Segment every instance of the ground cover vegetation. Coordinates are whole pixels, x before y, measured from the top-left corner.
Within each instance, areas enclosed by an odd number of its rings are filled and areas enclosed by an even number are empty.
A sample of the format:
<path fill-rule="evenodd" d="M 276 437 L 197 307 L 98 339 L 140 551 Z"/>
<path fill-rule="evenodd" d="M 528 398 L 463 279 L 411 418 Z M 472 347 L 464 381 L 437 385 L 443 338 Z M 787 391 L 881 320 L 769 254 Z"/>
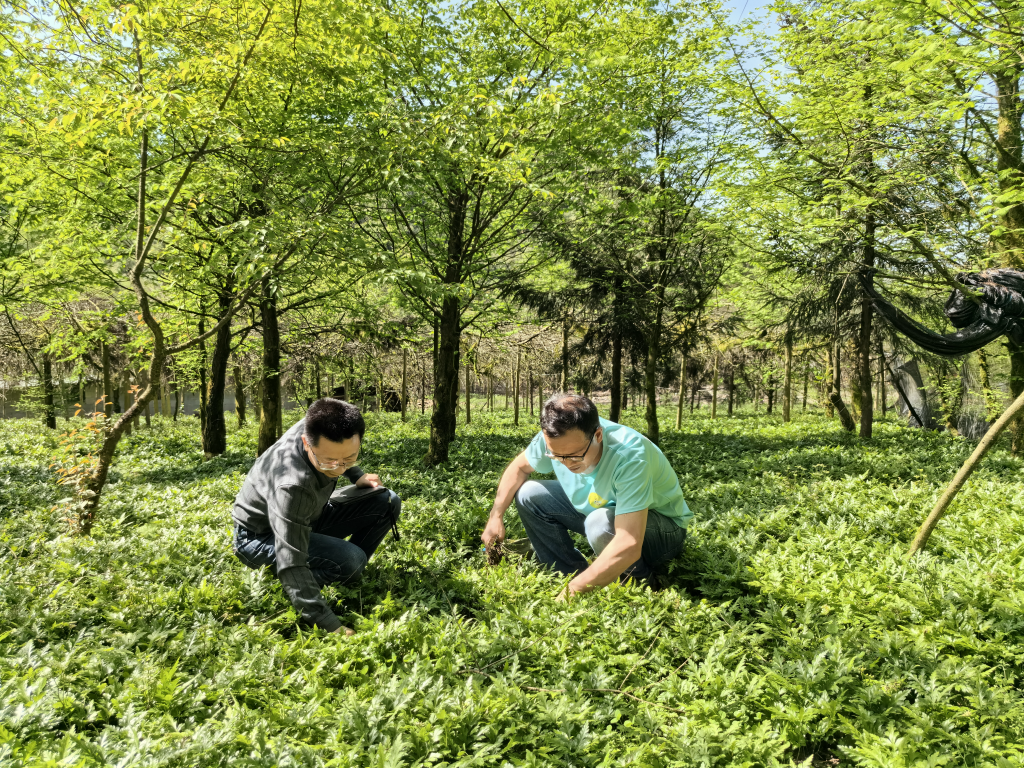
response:
<path fill-rule="evenodd" d="M 935 332 L 953 331 L 943 303 L 988 268 L 1024 269 L 1024 60 L 1021 7 L 1007 0 L 774 1 L 736 22 L 716 0 L 461 0 L 152 1 L 10 0 L 0 6 L 0 559 L 3 571 L 1 764 L 349 764 L 736 764 L 997 765 L 1020 763 L 1018 534 L 1024 418 L 1015 418 L 957 497 L 921 554 L 900 559 L 943 484 L 1009 420 L 1024 388 L 1024 337 L 1012 333 L 957 359 L 922 350 L 877 315 L 870 290 Z M 533 432 L 544 397 L 558 390 L 590 394 L 608 418 L 637 426 L 671 458 L 697 516 L 691 544 L 663 594 L 614 587 L 566 609 L 550 601 L 556 582 L 517 559 L 484 569 L 477 537 L 500 470 Z M 226 548 L 226 508 L 249 466 L 314 399 L 328 394 L 355 402 L 372 420 L 366 456 L 406 500 L 408 535 L 382 552 L 360 587 L 330 594 L 361 632 L 344 642 L 298 628 L 272 577 L 240 569 Z"/>
<path fill-rule="evenodd" d="M 196 420 L 157 419 L 152 429 L 126 437 L 102 516 L 89 539 L 67 535 L 58 502 L 64 492 L 48 469 L 55 437 L 35 422 L 6 420 L 3 426 L 0 580 L 0 760 L 5 765 L 703 765 L 1020 765 L 1024 712 L 1020 641 L 1024 596 L 1019 577 L 1024 504 L 1021 463 L 1004 448 L 993 454 L 924 554 L 907 563 L 903 552 L 921 511 L 970 448 L 966 442 L 884 421 L 865 444 L 820 414 L 791 422 L 747 412 L 732 420 L 687 419 L 682 430 L 665 430 L 663 444 L 697 517 L 685 555 L 673 564 L 665 591 L 612 587 L 565 606 L 553 602 L 561 582 L 515 556 L 489 568 L 478 538 L 499 472 L 535 430 L 504 413 L 481 415 L 453 445 L 449 468 L 424 471 L 414 461 L 430 437 L 427 416 L 371 415 L 363 461 L 405 497 L 402 540 L 386 542 L 359 585 L 328 590 L 358 634 L 348 639 L 300 628 L 274 577 L 245 568 L 230 555 L 230 505 L 255 452 L 256 426 L 230 431 L 227 452 L 204 461 Z M 625 422 L 642 427 L 644 410 L 628 409 Z"/>

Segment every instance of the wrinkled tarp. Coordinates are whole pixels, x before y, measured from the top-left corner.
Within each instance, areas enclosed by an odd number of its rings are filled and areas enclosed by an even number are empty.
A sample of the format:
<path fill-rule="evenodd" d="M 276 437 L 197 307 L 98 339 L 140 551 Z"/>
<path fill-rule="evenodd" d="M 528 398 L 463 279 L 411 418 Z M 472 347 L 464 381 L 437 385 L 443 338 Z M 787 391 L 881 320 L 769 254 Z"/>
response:
<path fill-rule="evenodd" d="M 899 395 L 897 406 L 901 415 L 905 418 L 911 426 L 921 426 L 931 429 L 935 429 L 936 425 L 933 417 L 919 366 L 917 360 L 908 360 L 897 365 L 894 369 L 890 369 L 890 380 L 898 391 Z M 898 381 L 893 378 L 898 376 Z"/>
<path fill-rule="evenodd" d="M 944 312 L 958 331 L 953 334 L 938 334 L 917 322 L 883 299 L 874 288 L 872 280 L 873 271 L 857 275 L 865 291 L 870 296 L 877 311 L 898 331 L 929 352 L 947 357 L 958 357 L 972 352 L 1005 335 L 1018 344 L 1024 344 L 1024 273 L 1009 269 L 991 269 L 978 273 L 958 273 L 955 279 L 980 294 L 977 301 L 957 289 L 953 290 L 945 305 Z"/>

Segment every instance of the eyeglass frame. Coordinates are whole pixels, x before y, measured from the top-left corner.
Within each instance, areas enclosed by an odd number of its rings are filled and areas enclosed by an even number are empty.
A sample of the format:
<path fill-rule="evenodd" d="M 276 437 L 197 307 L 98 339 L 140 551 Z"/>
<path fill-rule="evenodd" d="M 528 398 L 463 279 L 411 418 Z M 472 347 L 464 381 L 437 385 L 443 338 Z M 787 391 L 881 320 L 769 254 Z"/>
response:
<path fill-rule="evenodd" d="M 558 455 L 545 451 L 544 454 L 547 458 L 558 461 L 563 464 L 568 461 L 576 464 L 583 461 L 592 446 L 597 430 L 595 430 L 590 437 L 587 448 L 585 450 L 582 454 L 574 455 Z"/>
<path fill-rule="evenodd" d="M 305 447 L 313 457 L 318 468 L 322 471 L 332 471 L 344 466 L 344 471 L 358 464 L 358 456 L 351 462 L 347 462 L 340 460 L 336 461 L 333 466 L 327 465 L 321 461 L 309 443 L 305 435 L 303 435 L 302 439 Z"/>

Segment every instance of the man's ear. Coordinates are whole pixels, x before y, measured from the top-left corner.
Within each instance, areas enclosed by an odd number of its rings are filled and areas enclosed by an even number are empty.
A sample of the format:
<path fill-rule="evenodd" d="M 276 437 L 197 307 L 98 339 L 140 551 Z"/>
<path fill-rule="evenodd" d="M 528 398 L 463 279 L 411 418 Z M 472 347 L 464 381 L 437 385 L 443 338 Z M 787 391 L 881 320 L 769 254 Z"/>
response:
<path fill-rule="evenodd" d="M 599 427 L 595 432 L 595 438 L 596 442 L 601 443 L 603 440 L 603 427 Z"/>

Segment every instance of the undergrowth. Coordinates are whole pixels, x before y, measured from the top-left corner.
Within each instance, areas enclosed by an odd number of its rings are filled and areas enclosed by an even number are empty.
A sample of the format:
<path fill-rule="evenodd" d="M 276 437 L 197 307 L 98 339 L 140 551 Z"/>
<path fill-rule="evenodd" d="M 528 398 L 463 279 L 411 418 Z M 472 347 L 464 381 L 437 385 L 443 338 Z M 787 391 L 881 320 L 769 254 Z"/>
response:
<path fill-rule="evenodd" d="M 478 539 L 500 472 L 535 429 L 512 426 L 509 414 L 476 412 L 471 427 L 461 427 L 449 467 L 424 470 L 428 423 L 421 415 L 403 425 L 396 415 L 371 415 L 361 465 L 380 474 L 403 498 L 402 540 L 387 539 L 359 585 L 326 590 L 356 634 L 350 638 L 300 628 L 275 579 L 244 567 L 230 555 L 230 505 L 255 452 L 253 430 L 232 433 L 227 454 L 204 463 L 195 420 L 165 421 L 124 439 L 92 538 L 69 536 L 53 463 L 59 436 L 27 421 L 0 421 L 0 766 L 612 766 L 769 766 L 773 765 L 1008 766 L 1024 763 L 1024 591 L 1020 578 L 1024 531 L 1022 462 L 996 450 L 971 480 L 921 556 L 908 564 L 902 556 L 917 526 L 972 444 L 883 422 L 865 443 L 816 416 L 786 425 L 767 417 L 686 420 L 682 431 L 664 430 L 663 448 L 677 470 L 695 519 L 685 555 L 672 564 L 671 587 L 658 593 L 617 585 L 564 606 L 553 601 L 561 582 L 516 558 L 488 569 Z M 510 536 L 524 535 L 510 512 Z"/>

